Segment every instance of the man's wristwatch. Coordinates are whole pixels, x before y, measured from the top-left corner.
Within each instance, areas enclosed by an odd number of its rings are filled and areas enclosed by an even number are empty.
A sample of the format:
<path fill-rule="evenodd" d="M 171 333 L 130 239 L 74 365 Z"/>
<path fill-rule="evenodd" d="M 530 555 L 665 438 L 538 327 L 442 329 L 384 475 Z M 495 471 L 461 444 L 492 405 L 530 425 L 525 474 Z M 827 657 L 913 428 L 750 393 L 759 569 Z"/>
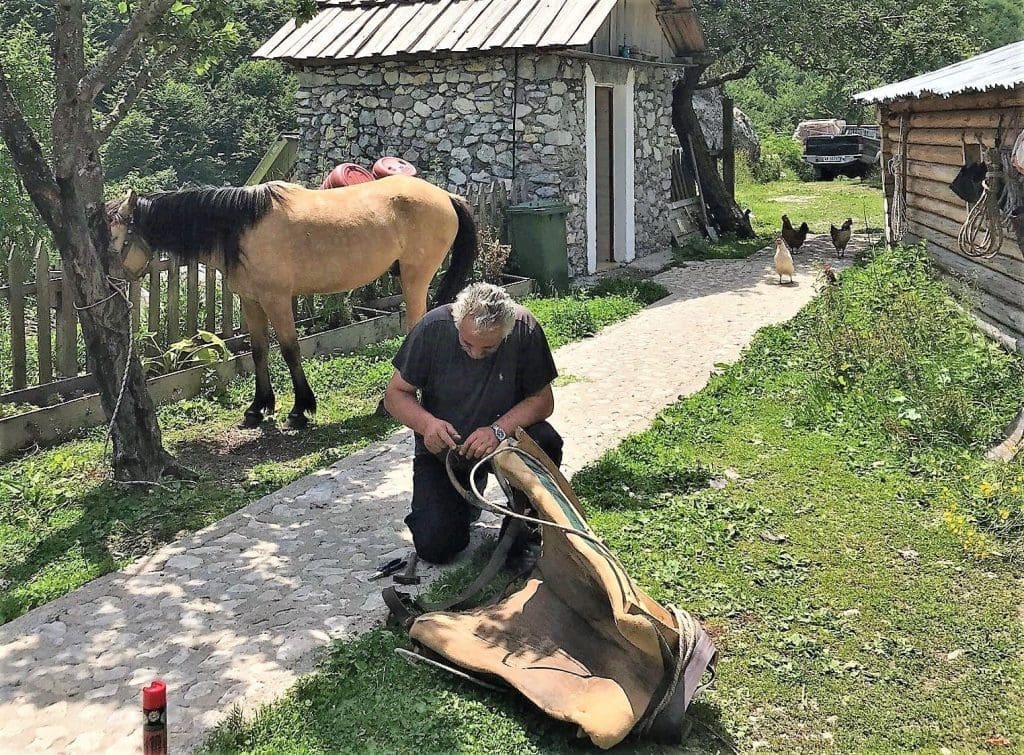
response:
<path fill-rule="evenodd" d="M 499 443 L 505 441 L 508 437 L 504 430 L 496 423 L 495 423 L 490 426 L 490 428 L 494 433 Z"/>

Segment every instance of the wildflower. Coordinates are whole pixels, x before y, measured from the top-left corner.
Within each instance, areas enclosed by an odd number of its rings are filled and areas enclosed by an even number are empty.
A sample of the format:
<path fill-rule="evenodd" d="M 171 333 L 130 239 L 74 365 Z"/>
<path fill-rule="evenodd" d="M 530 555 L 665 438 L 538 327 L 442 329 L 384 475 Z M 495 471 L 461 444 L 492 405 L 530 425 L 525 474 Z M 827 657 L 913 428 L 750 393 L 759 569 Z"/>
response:
<path fill-rule="evenodd" d="M 998 512 L 1000 517 L 1004 522 L 1008 519 L 1010 515 L 1010 511 L 1006 509 L 1002 509 Z"/>
<path fill-rule="evenodd" d="M 994 493 L 996 488 L 992 484 L 987 481 L 983 481 L 979 486 L 979 490 L 984 497 L 990 497 Z"/>

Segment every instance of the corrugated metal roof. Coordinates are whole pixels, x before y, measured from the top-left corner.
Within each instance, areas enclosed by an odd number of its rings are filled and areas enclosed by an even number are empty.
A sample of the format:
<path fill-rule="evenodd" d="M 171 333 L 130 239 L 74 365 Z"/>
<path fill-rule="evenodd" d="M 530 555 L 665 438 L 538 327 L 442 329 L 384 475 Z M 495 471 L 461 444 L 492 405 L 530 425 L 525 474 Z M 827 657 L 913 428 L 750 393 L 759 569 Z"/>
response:
<path fill-rule="evenodd" d="M 915 98 L 923 95 L 948 96 L 969 92 L 981 92 L 996 88 L 1012 88 L 1024 82 L 1024 40 L 976 56 L 961 62 L 899 82 L 857 94 L 853 99 L 865 103 L 880 103 L 906 98 Z"/>
<path fill-rule="evenodd" d="M 299 27 L 291 20 L 254 53 L 254 57 L 300 61 L 325 60 L 351 60 L 449 52 L 463 52 L 546 47 L 569 47 L 589 44 L 616 4 L 616 0 L 321 0 L 319 14 Z M 680 3 L 676 1 L 674 10 L 690 12 L 688 18 L 697 27 L 696 39 L 704 40 L 690 2 Z M 692 40 L 696 35 L 691 31 L 686 36 Z"/>

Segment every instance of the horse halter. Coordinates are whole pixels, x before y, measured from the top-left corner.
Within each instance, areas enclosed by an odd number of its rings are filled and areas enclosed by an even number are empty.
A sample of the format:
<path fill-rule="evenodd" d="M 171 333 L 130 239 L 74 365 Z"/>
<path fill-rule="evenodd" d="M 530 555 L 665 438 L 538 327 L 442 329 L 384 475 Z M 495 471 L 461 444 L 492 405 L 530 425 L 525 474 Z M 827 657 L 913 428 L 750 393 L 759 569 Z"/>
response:
<path fill-rule="evenodd" d="M 135 227 L 135 221 L 134 216 L 127 220 L 124 240 L 121 243 L 118 253 L 123 267 L 130 247 L 136 234 Z M 151 271 L 155 255 L 151 247 L 140 235 L 139 237 L 141 244 L 145 249 L 147 254 L 147 261 L 145 266 L 136 274 L 132 273 L 135 280 L 139 280 Z"/>

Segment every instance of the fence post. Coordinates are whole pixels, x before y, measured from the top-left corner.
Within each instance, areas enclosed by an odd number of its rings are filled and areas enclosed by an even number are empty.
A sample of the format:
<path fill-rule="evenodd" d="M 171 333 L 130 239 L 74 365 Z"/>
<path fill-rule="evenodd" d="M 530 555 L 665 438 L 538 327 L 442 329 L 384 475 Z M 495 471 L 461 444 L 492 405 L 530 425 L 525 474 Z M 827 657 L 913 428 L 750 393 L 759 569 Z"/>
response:
<path fill-rule="evenodd" d="M 154 263 L 151 268 L 149 276 L 149 280 L 147 324 L 147 330 L 151 333 L 159 334 L 160 316 L 160 299 L 161 295 L 160 286 L 160 272 L 154 259 Z"/>
<path fill-rule="evenodd" d="M 168 275 L 167 319 L 167 345 L 177 342 L 180 338 L 180 272 L 179 259 L 174 255 L 169 256 Z"/>
<path fill-rule="evenodd" d="M 204 304 L 205 308 L 204 317 L 204 322 L 205 330 L 211 333 L 215 332 L 217 320 L 216 313 L 216 269 L 208 264 L 205 267 L 205 297 Z"/>
<path fill-rule="evenodd" d="M 36 280 L 37 302 L 37 338 L 39 377 L 39 384 L 43 385 L 52 381 L 53 377 L 53 362 L 51 332 L 51 311 L 52 301 L 49 280 L 49 259 L 47 251 L 40 240 L 35 243 Z"/>
<path fill-rule="evenodd" d="M 18 252 L 17 242 L 11 242 L 8 260 L 8 270 L 10 297 L 10 313 L 11 329 L 10 338 L 12 357 L 12 386 L 14 390 L 24 389 L 27 384 L 27 369 L 25 323 L 25 302 L 23 286 L 24 278 L 24 266 Z"/>
<path fill-rule="evenodd" d="M 197 261 L 193 260 L 187 264 L 186 296 L 185 335 L 189 337 L 195 335 L 198 330 L 199 292 L 199 274 Z"/>
<path fill-rule="evenodd" d="M 221 337 L 225 339 L 232 337 L 234 335 L 233 314 L 233 298 L 228 283 L 227 274 L 221 273 L 221 291 L 222 301 L 221 324 Z"/>
<path fill-rule="evenodd" d="M 58 374 L 62 377 L 73 377 L 78 374 L 77 351 L 77 318 L 74 306 L 74 301 L 70 278 L 62 264 L 61 268 L 60 309 L 58 314 L 57 337 L 58 359 Z"/>

